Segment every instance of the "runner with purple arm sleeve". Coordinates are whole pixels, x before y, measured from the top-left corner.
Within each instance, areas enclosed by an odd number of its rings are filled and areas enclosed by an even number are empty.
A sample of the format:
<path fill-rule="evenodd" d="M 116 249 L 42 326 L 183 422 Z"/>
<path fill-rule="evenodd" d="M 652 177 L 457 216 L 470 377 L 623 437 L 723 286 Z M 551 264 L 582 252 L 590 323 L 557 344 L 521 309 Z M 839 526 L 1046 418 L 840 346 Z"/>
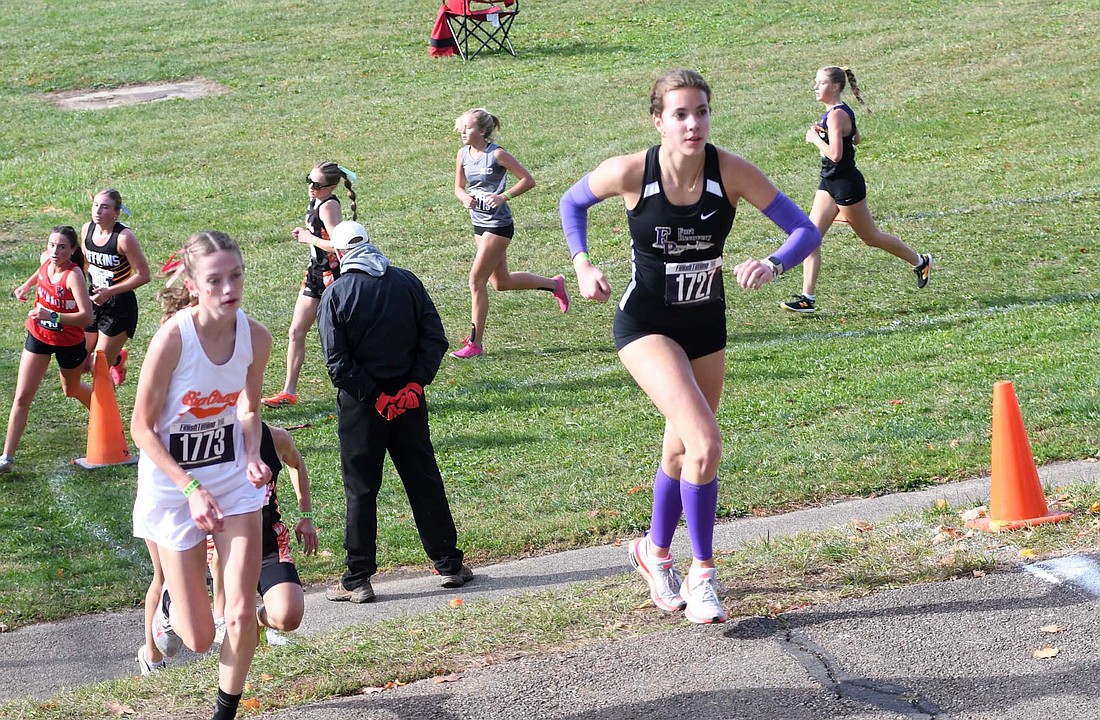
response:
<path fill-rule="evenodd" d="M 725 622 L 727 614 L 719 597 L 713 553 L 713 535 L 718 499 L 717 472 L 723 449 L 716 415 L 725 376 L 726 318 L 722 268 L 724 245 L 741 198 L 759 209 L 789 235 L 786 241 L 768 260 L 749 259 L 733 268 L 739 287 L 758 288 L 799 263 L 820 244 L 820 234 L 805 214 L 748 161 L 707 142 L 710 130 L 710 87 L 694 70 L 673 70 L 658 78 L 650 97 L 650 114 L 662 141 L 648 150 L 610 158 L 571 187 L 560 200 L 560 215 L 583 297 L 606 302 L 612 290 L 602 271 L 590 261 L 587 249 L 587 210 L 594 204 L 615 195 L 623 198 L 631 236 L 631 274 L 618 306 L 614 324 L 615 344 L 623 364 L 666 420 L 661 460 L 655 479 L 650 532 L 630 543 L 630 561 L 647 582 L 653 604 L 669 613 L 683 609 L 688 620 L 699 623 Z M 693 560 L 686 578 L 676 568 L 669 548 L 682 515 L 691 540 Z"/>

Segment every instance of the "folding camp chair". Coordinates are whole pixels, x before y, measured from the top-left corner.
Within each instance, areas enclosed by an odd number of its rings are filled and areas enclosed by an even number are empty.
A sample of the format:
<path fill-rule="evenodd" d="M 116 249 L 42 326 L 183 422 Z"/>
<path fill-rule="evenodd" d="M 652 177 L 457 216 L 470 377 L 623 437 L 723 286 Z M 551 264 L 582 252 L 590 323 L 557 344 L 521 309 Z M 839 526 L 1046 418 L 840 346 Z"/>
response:
<path fill-rule="evenodd" d="M 513 56 L 517 55 L 508 37 L 512 24 L 519 12 L 519 0 L 444 0 L 442 11 L 459 53 L 464 60 L 470 60 L 484 49 L 499 50 L 506 50 Z"/>

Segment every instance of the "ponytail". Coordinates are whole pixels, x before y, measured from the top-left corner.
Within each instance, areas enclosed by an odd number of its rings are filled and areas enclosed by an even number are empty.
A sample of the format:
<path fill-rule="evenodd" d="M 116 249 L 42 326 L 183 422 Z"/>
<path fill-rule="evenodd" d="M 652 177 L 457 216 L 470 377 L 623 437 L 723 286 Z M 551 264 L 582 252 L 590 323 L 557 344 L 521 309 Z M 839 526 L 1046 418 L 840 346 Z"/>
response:
<path fill-rule="evenodd" d="M 866 109 L 869 114 L 872 112 L 870 108 L 865 101 L 859 88 L 853 71 L 849 68 L 843 65 L 841 68 L 845 75 L 849 86 L 855 99 Z"/>
<path fill-rule="evenodd" d="M 72 226 L 66 225 L 58 225 L 51 228 L 51 234 L 56 233 L 61 235 L 69 241 L 73 248 L 71 255 L 71 262 L 83 271 L 85 260 L 82 247 L 76 231 Z"/>
<path fill-rule="evenodd" d="M 853 95 L 860 105 L 864 107 L 870 115 L 872 111 L 865 101 L 859 88 L 853 71 L 848 66 L 837 66 L 827 66 L 821 69 L 825 73 L 830 83 L 838 84 L 842 92 L 846 85 L 850 87 Z"/>

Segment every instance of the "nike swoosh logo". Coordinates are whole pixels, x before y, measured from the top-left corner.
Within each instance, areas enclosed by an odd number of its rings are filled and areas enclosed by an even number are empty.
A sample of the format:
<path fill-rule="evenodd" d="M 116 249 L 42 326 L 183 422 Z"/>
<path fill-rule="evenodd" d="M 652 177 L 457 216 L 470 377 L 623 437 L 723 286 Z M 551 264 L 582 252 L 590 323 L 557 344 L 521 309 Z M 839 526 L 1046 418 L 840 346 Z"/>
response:
<path fill-rule="evenodd" d="M 716 214 L 717 210 L 712 211 L 712 212 L 700 215 L 700 219 L 705 221 L 715 214 Z"/>

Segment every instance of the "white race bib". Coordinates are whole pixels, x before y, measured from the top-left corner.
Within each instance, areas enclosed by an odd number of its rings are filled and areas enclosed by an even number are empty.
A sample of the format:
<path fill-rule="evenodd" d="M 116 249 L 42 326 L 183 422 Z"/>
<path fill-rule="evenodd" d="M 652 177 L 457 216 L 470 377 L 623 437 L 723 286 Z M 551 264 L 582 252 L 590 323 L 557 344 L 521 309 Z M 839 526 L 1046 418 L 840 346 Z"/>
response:
<path fill-rule="evenodd" d="M 721 275 L 722 257 L 709 260 L 681 263 L 665 263 L 666 305 L 686 305 L 707 303 L 718 299 L 721 286 Z"/>
<path fill-rule="evenodd" d="M 232 463 L 235 459 L 234 431 L 235 425 L 232 417 L 219 417 L 208 420 L 198 420 L 190 415 L 174 420 L 169 427 L 169 452 L 182 468 L 195 468 L 224 463 Z"/>

